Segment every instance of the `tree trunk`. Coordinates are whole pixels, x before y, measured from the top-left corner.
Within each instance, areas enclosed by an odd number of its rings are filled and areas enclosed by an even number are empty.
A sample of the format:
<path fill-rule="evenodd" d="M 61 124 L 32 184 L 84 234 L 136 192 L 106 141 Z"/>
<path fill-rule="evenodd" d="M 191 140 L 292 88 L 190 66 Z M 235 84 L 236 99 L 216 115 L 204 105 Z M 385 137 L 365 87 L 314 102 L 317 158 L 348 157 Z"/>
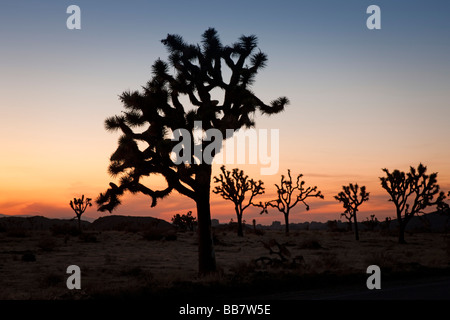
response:
<path fill-rule="evenodd" d="M 406 225 L 408 221 L 406 214 L 404 218 L 403 219 L 401 213 L 397 208 L 397 218 L 399 234 L 399 244 L 406 244 L 405 237 L 404 237 Z"/>
<path fill-rule="evenodd" d="M 352 226 L 353 222 L 350 220 L 348 220 L 347 227 L 347 231 L 353 232 L 351 231 L 353 231 L 353 227 Z"/>
<path fill-rule="evenodd" d="M 404 235 L 405 233 L 405 228 L 406 224 L 402 221 L 400 219 L 399 224 L 399 244 L 404 244 L 406 243 Z"/>
<path fill-rule="evenodd" d="M 242 220 L 242 215 L 236 207 L 237 220 L 238 222 L 238 227 L 237 234 L 239 237 L 243 237 L 243 233 Z"/>
<path fill-rule="evenodd" d="M 210 202 L 210 190 L 211 170 L 211 166 L 203 163 L 196 174 L 197 189 L 196 192 L 197 196 L 196 200 L 198 227 L 198 252 L 199 274 L 204 275 L 216 272 L 216 264 L 211 225 Z"/>
<path fill-rule="evenodd" d="M 359 238 L 358 225 L 357 220 L 357 216 L 355 211 L 353 215 L 354 217 L 355 233 L 355 238 L 358 242 Z"/>
<path fill-rule="evenodd" d="M 289 235 L 289 214 L 288 212 L 284 214 L 285 218 L 285 234 L 288 235 Z"/>

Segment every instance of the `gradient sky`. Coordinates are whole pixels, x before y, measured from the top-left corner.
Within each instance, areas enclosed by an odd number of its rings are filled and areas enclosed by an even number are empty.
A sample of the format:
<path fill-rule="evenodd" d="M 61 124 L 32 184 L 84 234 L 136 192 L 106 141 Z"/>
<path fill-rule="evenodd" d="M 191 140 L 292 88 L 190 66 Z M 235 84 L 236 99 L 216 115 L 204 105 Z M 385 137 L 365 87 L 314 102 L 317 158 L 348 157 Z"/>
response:
<path fill-rule="evenodd" d="M 198 43 L 202 32 L 211 26 L 217 29 L 224 44 L 232 44 L 241 34 L 258 36 L 260 49 L 269 56 L 268 66 L 257 77 L 253 92 L 267 102 L 280 96 L 287 96 L 291 103 L 284 113 L 269 118 L 256 114 L 257 128 L 280 129 L 280 167 L 277 176 L 260 176 L 258 165 L 241 166 L 252 178 L 265 180 L 266 194 L 261 200 L 272 198 L 275 184 L 289 167 L 293 174 L 303 173 L 307 184 L 318 186 L 325 196 L 324 200 L 312 201 L 309 213 L 300 204 L 291 214 L 291 222 L 337 220 L 342 209 L 333 197 L 340 191 L 342 185 L 352 182 L 367 186 L 372 199 L 361 207 L 360 219 L 375 213 L 379 219 L 394 215 L 393 208 L 379 182 L 382 167 L 405 170 L 422 162 L 433 172 L 439 172 L 438 179 L 442 189 L 450 190 L 450 127 L 448 123 L 450 116 L 450 1 L 372 1 L 356 0 L 334 1 L 135 1 L 19 1 L 0 4 L 0 148 L 0 214 L 36 214 L 52 217 L 71 217 L 73 213 L 68 204 L 71 199 L 82 194 L 94 198 L 106 189 L 111 179 L 106 172 L 110 154 L 115 150 L 118 135 L 104 131 L 104 119 L 123 110 L 118 97 L 123 91 L 140 89 L 150 78 L 151 64 L 159 57 L 166 60 L 167 54 L 160 41 L 169 33 L 181 34 L 187 42 Z M 148 197 L 127 196 L 115 214 L 154 216 L 169 220 L 173 214 L 195 209 L 194 202 L 175 193 L 151 210 Z M 214 196 L 212 200 L 212 216 L 224 222 L 235 219 L 232 204 Z M 381 30 L 366 29 L 367 7 L 375 3 L 381 7 Z M 76 3 L 81 9 L 81 30 L 68 30 L 66 7 Z M 260 224 L 283 219 L 277 211 L 261 217 L 256 209 L 249 209 L 245 218 L 249 222 L 255 217 Z M 95 218 L 104 215 L 91 208 L 84 215 Z M 213 174 L 217 174 L 220 166 L 215 166 Z"/>

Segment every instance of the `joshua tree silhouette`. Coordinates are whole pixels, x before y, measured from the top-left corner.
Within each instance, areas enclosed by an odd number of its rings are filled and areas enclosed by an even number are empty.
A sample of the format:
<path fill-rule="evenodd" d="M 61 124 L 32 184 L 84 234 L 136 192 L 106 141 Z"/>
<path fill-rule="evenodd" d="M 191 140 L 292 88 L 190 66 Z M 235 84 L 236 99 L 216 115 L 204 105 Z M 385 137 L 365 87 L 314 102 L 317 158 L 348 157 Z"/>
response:
<path fill-rule="evenodd" d="M 81 230 L 81 215 L 86 211 L 87 207 L 93 206 L 92 205 L 91 200 L 93 199 L 89 198 L 84 199 L 84 195 L 83 194 L 81 198 L 74 198 L 74 199 L 70 201 L 70 205 L 76 214 L 78 221 L 78 225 L 80 232 Z"/>
<path fill-rule="evenodd" d="M 217 177 L 213 178 L 215 183 L 219 183 L 220 184 L 214 188 L 213 192 L 222 196 L 226 200 L 233 201 L 238 223 L 238 228 L 237 235 L 243 237 L 242 218 L 243 213 L 250 205 L 254 205 L 252 201 L 254 197 L 264 193 L 263 182 L 260 180 L 257 182 L 245 175 L 243 171 L 236 168 L 231 171 L 226 170 L 224 165 L 221 168 L 222 173 Z M 247 192 L 250 193 L 245 204 L 244 202 Z"/>
<path fill-rule="evenodd" d="M 324 198 L 320 191 L 317 190 L 317 186 L 305 188 L 305 181 L 300 181 L 304 174 L 298 174 L 295 187 L 293 184 L 290 171 L 288 168 L 288 181 L 283 174 L 282 176 L 280 185 L 276 184 L 275 185 L 277 189 L 277 199 L 269 201 L 264 204 L 261 201 L 257 206 L 264 208 L 261 213 L 268 213 L 267 207 L 272 207 L 277 209 L 284 214 L 285 220 L 285 231 L 287 236 L 289 233 L 289 216 L 290 210 L 296 206 L 300 201 L 306 206 L 306 210 L 309 210 L 309 205 L 305 202 L 307 198 L 313 197 Z"/>
<path fill-rule="evenodd" d="M 446 199 L 444 192 L 440 191 L 440 187 L 437 183 L 437 173 L 426 174 L 427 167 L 420 163 L 417 169 L 411 166 L 408 173 L 403 172 L 396 169 L 392 172 L 385 168 L 381 170 L 386 173 L 386 177 L 380 177 L 382 187 L 388 192 L 391 198 L 388 200 L 393 202 L 396 208 L 397 220 L 399 224 L 399 243 L 405 243 L 404 233 L 407 224 L 413 216 L 423 212 L 425 208 L 436 205 L 438 209 L 445 206 L 444 200 Z"/>
<path fill-rule="evenodd" d="M 126 110 L 123 114 L 108 118 L 105 122 L 106 129 L 112 131 L 119 130 L 123 133 L 119 140 L 117 149 L 110 158 L 109 172 L 114 176 L 120 175 L 120 185 L 112 183 L 107 191 L 99 195 L 97 202 L 100 211 L 111 211 L 120 204 L 120 197 L 126 191 L 133 193 L 142 193 L 152 198 L 151 207 L 156 206 L 157 200 L 167 196 L 174 190 L 194 200 L 197 206 L 199 273 L 205 274 L 217 271 L 211 229 L 210 196 L 212 163 L 199 162 L 197 157 L 187 154 L 190 160 L 179 163 L 172 160 L 174 148 L 180 143 L 171 139 L 170 133 L 182 129 L 194 136 L 199 122 L 206 133 L 213 129 L 220 132 L 222 137 L 229 138 L 237 129 L 254 127 L 252 116 L 257 109 L 263 114 L 275 114 L 281 112 L 289 102 L 285 96 L 274 100 L 268 105 L 262 102 L 250 89 L 257 73 L 266 65 L 267 56 L 258 49 L 256 36 L 241 36 L 238 41 L 230 46 L 223 46 L 215 29 L 211 28 L 203 32 L 201 44 L 193 45 L 187 44 L 181 36 L 169 34 L 162 42 L 169 52 L 169 64 L 159 59 L 154 62 L 152 69 L 153 77 L 140 92 L 124 92 L 120 97 Z M 158 174 L 164 177 L 168 186 L 159 191 L 143 184 L 141 178 Z M 207 139 L 202 139 L 199 146 L 192 141 L 186 145 L 199 149 L 202 155 L 208 145 Z M 230 76 L 228 82 L 223 78 L 222 71 L 223 64 L 228 67 Z M 193 108 L 185 109 L 182 103 L 181 97 L 188 97 Z M 212 100 L 211 93 L 223 92 L 223 101 Z M 146 127 L 140 134 L 131 129 Z M 220 151 L 215 149 L 211 153 L 212 157 Z M 168 72 L 173 68 L 175 75 Z M 182 152 L 189 148 L 183 147 Z"/>
<path fill-rule="evenodd" d="M 373 231 L 380 223 L 373 213 L 371 216 L 370 214 L 370 220 L 367 216 L 366 219 L 366 220 L 362 222 L 366 227 L 369 231 Z"/>
<path fill-rule="evenodd" d="M 345 210 L 341 215 L 347 218 L 351 227 L 351 221 L 353 221 L 355 228 L 355 239 L 359 240 L 358 226 L 357 219 L 357 215 L 358 207 L 364 202 L 369 200 L 369 194 L 366 190 L 366 186 L 359 188 L 358 184 L 353 185 L 351 182 L 348 186 L 343 186 L 343 190 L 334 198 L 342 203 Z M 359 193 L 359 199 L 358 196 L 358 191 Z"/>
<path fill-rule="evenodd" d="M 184 215 L 177 214 L 173 216 L 171 220 L 173 224 L 174 225 L 179 228 L 183 230 L 185 230 L 189 229 L 190 231 L 194 231 L 194 226 L 196 226 L 197 222 L 196 223 L 196 218 L 192 216 L 192 211 L 188 211 L 187 214 L 182 214 Z"/>

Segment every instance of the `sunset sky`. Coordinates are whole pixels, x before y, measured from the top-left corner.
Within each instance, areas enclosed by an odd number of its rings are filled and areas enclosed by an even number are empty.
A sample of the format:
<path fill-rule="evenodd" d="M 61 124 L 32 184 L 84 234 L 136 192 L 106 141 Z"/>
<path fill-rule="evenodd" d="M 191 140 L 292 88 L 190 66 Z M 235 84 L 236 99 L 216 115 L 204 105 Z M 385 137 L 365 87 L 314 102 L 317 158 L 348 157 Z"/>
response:
<path fill-rule="evenodd" d="M 255 114 L 257 129 L 280 129 L 279 170 L 275 175 L 261 176 L 259 165 L 238 165 L 253 178 L 265 181 L 266 193 L 260 200 L 269 200 L 276 194 L 274 185 L 289 168 L 294 176 L 302 172 L 307 185 L 317 185 L 326 199 L 310 201 L 311 210 L 307 212 L 300 204 L 291 214 L 291 222 L 339 220 L 342 208 L 333 198 L 344 184 L 355 183 L 366 186 L 371 195 L 369 202 L 361 206 L 360 220 L 374 213 L 380 221 L 388 216 L 394 217 L 394 209 L 379 181 L 383 168 L 407 170 L 421 162 L 432 172 L 438 172 L 438 182 L 443 190 L 450 191 L 450 36 L 450 1 L 313 0 L 307 1 L 105 1 L 18 1 L 0 4 L 0 147 L 0 213 L 11 215 L 25 214 L 68 218 L 74 215 L 69 206 L 70 200 L 83 194 L 94 199 L 114 180 L 106 173 L 110 155 L 116 148 L 119 135 L 105 131 L 103 120 L 124 110 L 117 96 L 127 90 L 138 90 L 151 78 L 151 66 L 158 57 L 166 61 L 167 53 L 160 41 L 169 33 L 179 34 L 190 43 L 200 42 L 200 35 L 211 26 L 219 32 L 223 44 L 232 44 L 242 35 L 258 35 L 260 49 L 268 55 L 268 66 L 258 74 L 253 90 L 266 103 L 280 96 L 287 96 L 291 103 L 283 113 L 269 117 Z M 150 199 L 142 196 L 126 196 L 115 214 L 151 216 L 169 220 L 176 213 L 195 212 L 195 202 L 175 192 L 155 208 L 150 208 Z M 212 199 L 212 217 L 226 222 L 235 217 L 232 204 L 214 195 Z M 381 30 L 368 30 L 366 7 L 376 3 L 381 9 Z M 260 223 L 269 224 L 274 220 L 283 221 L 282 215 L 274 210 L 263 216 L 255 209 L 249 209 L 244 218 L 249 222 L 254 218 Z M 66 8 L 73 3 L 81 8 L 81 30 L 68 30 Z M 97 212 L 94 206 L 84 214 L 93 219 L 110 213 Z M 213 175 L 218 174 L 220 165 L 215 165 Z"/>

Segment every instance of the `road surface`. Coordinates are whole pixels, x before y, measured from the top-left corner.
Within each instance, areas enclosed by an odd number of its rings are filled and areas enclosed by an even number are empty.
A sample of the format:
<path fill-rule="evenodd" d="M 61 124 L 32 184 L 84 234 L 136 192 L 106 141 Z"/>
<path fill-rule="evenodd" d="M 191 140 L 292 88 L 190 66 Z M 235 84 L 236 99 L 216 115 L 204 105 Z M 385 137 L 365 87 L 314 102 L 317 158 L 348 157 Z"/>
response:
<path fill-rule="evenodd" d="M 432 277 L 398 281 L 392 280 L 385 282 L 381 281 L 381 289 L 368 290 L 365 284 L 357 285 L 355 284 L 347 286 L 335 287 L 331 289 L 318 289 L 284 292 L 280 292 L 272 294 L 255 297 L 256 299 L 281 300 L 450 300 L 450 276 L 442 276 L 438 277 Z"/>

